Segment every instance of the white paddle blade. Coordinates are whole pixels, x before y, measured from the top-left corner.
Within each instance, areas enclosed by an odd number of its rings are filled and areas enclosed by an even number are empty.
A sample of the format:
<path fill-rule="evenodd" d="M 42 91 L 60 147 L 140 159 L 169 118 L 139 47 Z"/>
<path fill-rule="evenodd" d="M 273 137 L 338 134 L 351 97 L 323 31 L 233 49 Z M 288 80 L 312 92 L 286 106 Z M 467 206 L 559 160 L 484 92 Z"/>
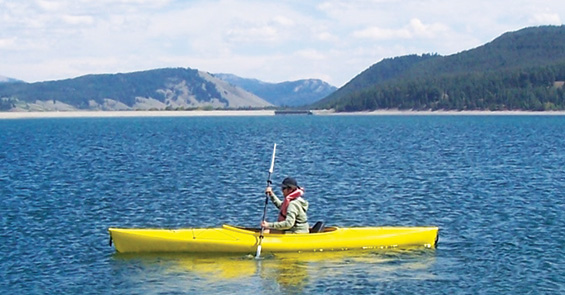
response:
<path fill-rule="evenodd" d="M 276 149 L 276 142 L 274 145 L 271 164 L 269 171 L 269 173 L 271 173 L 272 175 L 274 168 L 275 159 Z"/>
<path fill-rule="evenodd" d="M 258 259 L 260 258 L 261 252 L 261 245 L 258 245 L 256 256 L 255 258 Z"/>

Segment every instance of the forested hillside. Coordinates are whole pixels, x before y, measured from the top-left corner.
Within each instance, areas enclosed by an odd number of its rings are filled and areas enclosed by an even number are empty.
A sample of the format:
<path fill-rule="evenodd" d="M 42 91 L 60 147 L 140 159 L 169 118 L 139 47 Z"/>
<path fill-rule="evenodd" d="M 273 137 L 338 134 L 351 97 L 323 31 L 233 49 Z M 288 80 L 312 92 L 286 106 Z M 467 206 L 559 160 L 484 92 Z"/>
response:
<path fill-rule="evenodd" d="M 359 111 L 396 108 L 401 109 L 430 110 L 561 110 L 565 110 L 565 93 L 563 85 L 565 78 L 565 26 L 545 26 L 525 29 L 504 34 L 495 40 L 480 47 L 445 57 L 433 54 L 403 56 L 384 60 L 372 66 L 334 93 L 313 106 L 315 108 L 332 108 L 338 111 Z"/>

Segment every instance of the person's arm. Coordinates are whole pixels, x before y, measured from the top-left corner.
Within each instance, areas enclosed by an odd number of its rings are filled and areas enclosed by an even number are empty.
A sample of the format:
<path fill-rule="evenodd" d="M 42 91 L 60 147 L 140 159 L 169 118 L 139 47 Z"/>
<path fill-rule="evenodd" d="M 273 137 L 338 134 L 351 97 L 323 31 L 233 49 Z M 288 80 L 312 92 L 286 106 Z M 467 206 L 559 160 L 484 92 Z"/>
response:
<path fill-rule="evenodd" d="M 280 209 L 281 205 L 282 205 L 282 201 L 275 195 L 271 188 L 272 187 L 268 187 L 266 191 L 266 192 L 269 196 L 271 200 L 271 201 L 276 207 Z"/>
<path fill-rule="evenodd" d="M 289 205 L 287 212 L 286 219 L 282 221 L 278 222 L 267 223 L 269 229 L 270 228 L 280 230 L 286 230 L 291 228 L 295 225 L 296 221 L 296 217 L 300 209 L 299 206 L 291 202 Z"/>

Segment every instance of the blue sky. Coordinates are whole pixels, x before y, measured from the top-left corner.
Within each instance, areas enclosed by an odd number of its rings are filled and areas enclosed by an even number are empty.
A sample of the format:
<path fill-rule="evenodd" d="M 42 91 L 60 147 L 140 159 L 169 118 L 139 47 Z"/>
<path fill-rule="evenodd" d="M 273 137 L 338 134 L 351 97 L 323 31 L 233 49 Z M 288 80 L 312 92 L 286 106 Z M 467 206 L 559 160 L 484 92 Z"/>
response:
<path fill-rule="evenodd" d="M 234 0 L 188 1 L 170 0 L 0 0 L 0 75 L 32 82 L 64 79 L 89 74 L 129 72 L 168 67 L 187 67 L 213 73 L 231 73 L 239 76 L 273 82 L 312 78 L 319 78 L 339 87 L 373 64 L 385 58 L 411 54 L 434 53 L 448 55 L 473 48 L 491 41 L 505 32 L 541 25 L 562 25 L 565 19 L 565 2 L 561 0 L 466 1 L 448 0 L 334 0 L 320 1 L 292 0 L 286 1 Z"/>

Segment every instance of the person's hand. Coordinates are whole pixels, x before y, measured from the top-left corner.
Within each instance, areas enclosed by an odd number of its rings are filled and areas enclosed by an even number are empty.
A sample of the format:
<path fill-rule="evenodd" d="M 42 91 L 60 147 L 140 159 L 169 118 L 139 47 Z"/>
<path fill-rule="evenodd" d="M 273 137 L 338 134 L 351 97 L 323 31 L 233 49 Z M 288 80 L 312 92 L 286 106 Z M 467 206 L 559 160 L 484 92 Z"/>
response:
<path fill-rule="evenodd" d="M 270 196 L 273 196 L 274 194 L 271 187 L 270 186 L 266 188 L 265 193 Z"/>
<path fill-rule="evenodd" d="M 269 228 L 268 223 L 267 221 L 262 221 L 261 223 L 261 227 L 264 227 L 262 228 L 268 229 Z"/>

